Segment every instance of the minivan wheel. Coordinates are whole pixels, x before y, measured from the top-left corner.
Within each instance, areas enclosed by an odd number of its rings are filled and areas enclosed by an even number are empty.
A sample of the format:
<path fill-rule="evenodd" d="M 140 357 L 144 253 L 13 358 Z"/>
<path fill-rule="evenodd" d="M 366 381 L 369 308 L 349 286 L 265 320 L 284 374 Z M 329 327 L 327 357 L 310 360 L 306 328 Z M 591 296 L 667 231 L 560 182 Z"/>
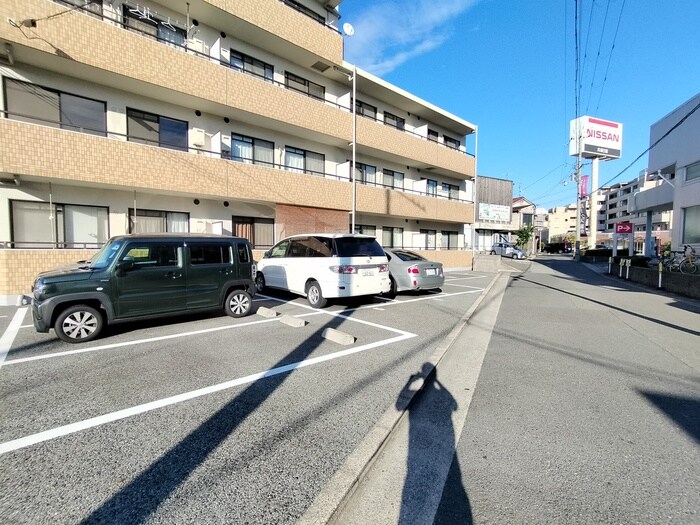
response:
<path fill-rule="evenodd" d="M 265 279 L 263 274 L 259 272 L 256 276 L 255 281 L 256 291 L 261 294 L 264 290 L 265 286 Z"/>
<path fill-rule="evenodd" d="M 250 312 L 252 305 L 252 299 L 250 294 L 243 290 L 234 290 L 227 296 L 224 307 L 226 314 L 232 317 L 237 318 L 246 316 Z"/>
<path fill-rule="evenodd" d="M 56 334 L 61 340 L 71 343 L 79 343 L 91 341 L 97 337 L 102 330 L 104 323 L 104 319 L 98 310 L 86 305 L 75 305 L 64 310 L 57 318 L 54 327 Z"/>
<path fill-rule="evenodd" d="M 327 301 L 323 296 L 320 285 L 316 281 L 312 281 L 307 288 L 307 298 L 308 302 L 312 307 L 317 308 L 322 308 L 326 305 Z"/>

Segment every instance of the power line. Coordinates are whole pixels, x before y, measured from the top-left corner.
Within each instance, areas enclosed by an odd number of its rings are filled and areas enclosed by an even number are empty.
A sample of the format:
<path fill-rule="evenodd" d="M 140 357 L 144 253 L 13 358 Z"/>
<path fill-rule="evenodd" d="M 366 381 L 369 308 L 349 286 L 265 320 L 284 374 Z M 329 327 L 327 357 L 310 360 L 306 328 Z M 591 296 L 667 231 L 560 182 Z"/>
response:
<path fill-rule="evenodd" d="M 613 52 L 615 48 L 615 45 L 619 30 L 623 12 L 626 0 L 623 0 L 621 9 L 619 15 L 614 37 L 610 53 L 608 57 L 608 62 L 607 64 L 603 82 L 596 107 L 595 113 L 597 113 L 602 98 L 603 92 L 605 86 Z"/>
<path fill-rule="evenodd" d="M 594 66 L 593 76 L 592 76 L 588 102 L 586 108 L 586 113 L 588 113 L 588 109 L 590 104 L 590 99 L 592 95 L 595 78 L 597 70 L 598 61 L 599 61 L 602 44 L 609 11 L 610 4 L 610 0 L 608 0 L 607 4 L 602 28 L 599 43 L 598 50 L 595 61 Z"/>
<path fill-rule="evenodd" d="M 672 132 L 676 129 L 700 108 L 700 103 L 699 103 L 692 109 L 664 134 L 644 151 L 627 166 L 615 176 L 595 189 L 592 193 L 606 186 L 619 177 L 647 153 L 656 146 Z"/>

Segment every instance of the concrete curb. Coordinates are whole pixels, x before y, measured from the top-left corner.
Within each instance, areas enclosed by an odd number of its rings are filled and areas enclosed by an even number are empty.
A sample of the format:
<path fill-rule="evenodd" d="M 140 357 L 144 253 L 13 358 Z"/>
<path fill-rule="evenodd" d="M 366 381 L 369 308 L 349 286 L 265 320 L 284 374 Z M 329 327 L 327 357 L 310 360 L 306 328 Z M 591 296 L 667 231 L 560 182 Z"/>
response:
<path fill-rule="evenodd" d="M 416 382 L 416 389 L 413 395 L 402 400 L 404 408 L 400 411 L 393 407 L 388 408 L 377 422 L 321 491 L 302 517 L 298 520 L 297 524 L 313 525 L 333 523 L 334 516 L 352 494 L 359 483 L 367 473 L 389 439 L 393 431 L 406 415 L 427 382 L 433 375 L 438 364 L 465 327 L 472 316 L 499 278 L 509 278 L 503 273 L 497 273 L 449 334 L 437 348 L 428 360 L 432 367 L 428 376 Z"/>

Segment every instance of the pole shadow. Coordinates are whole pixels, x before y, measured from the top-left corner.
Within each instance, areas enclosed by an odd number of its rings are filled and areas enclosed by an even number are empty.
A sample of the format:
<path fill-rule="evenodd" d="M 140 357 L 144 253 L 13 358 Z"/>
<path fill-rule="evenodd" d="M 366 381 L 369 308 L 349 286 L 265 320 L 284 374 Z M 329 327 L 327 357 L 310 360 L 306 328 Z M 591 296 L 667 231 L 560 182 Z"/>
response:
<path fill-rule="evenodd" d="M 291 370 L 265 377 L 251 384 L 158 459 L 82 521 L 81 524 L 137 524 L 146 522 L 162 503 L 237 429 L 239 425 L 271 396 L 282 385 L 295 369 L 294 365 L 306 359 L 323 341 L 321 334 L 325 328 L 336 328 L 344 322 L 342 318 L 334 316 L 311 336 L 270 368 L 271 372 L 280 367 L 290 366 Z"/>

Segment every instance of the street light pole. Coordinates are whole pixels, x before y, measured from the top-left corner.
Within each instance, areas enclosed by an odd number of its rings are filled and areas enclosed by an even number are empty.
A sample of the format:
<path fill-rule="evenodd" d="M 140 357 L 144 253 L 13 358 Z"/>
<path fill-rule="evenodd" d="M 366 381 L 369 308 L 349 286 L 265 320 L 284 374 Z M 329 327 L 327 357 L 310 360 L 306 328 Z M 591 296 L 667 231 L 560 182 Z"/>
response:
<path fill-rule="evenodd" d="M 357 112 L 356 89 L 356 82 L 357 72 L 356 65 L 353 63 L 352 78 L 352 112 L 353 116 L 352 133 L 352 163 L 351 167 L 352 181 L 352 197 L 351 220 L 351 233 L 355 233 L 356 217 L 356 150 L 357 128 Z"/>

